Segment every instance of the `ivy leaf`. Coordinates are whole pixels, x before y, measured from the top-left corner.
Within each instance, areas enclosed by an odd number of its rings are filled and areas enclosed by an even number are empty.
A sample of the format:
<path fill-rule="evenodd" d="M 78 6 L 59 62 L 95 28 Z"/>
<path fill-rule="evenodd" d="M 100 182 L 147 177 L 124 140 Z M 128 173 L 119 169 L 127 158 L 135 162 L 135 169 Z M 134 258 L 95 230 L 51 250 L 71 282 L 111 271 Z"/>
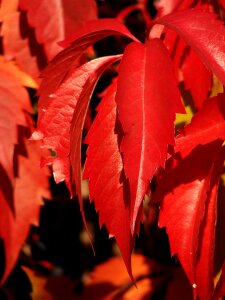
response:
<path fill-rule="evenodd" d="M 172 63 L 167 50 L 159 39 L 152 39 L 144 45 L 139 43 L 132 43 L 127 46 L 122 60 L 119 69 L 118 88 L 116 98 L 118 106 L 119 117 L 125 134 L 121 146 L 121 150 L 123 154 L 124 166 L 125 174 L 129 181 L 131 193 L 131 227 L 133 233 L 137 215 L 149 183 L 158 166 L 164 166 L 167 153 L 167 144 L 174 144 L 174 128 L 175 112 L 184 112 L 179 95 L 177 84 L 173 70 Z"/>

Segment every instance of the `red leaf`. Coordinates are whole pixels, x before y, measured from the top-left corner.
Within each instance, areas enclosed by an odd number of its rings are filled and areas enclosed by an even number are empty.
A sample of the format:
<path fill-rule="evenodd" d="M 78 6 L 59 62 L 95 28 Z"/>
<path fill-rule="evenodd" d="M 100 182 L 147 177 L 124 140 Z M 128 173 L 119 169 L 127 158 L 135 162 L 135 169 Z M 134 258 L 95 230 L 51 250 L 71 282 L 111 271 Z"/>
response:
<path fill-rule="evenodd" d="M 180 69 L 183 56 L 187 47 L 183 40 L 181 39 L 179 35 L 175 34 L 177 33 L 171 30 L 167 30 L 165 33 L 165 36 L 164 43 L 170 54 L 173 61 L 175 72 L 176 75 L 179 80 L 180 81 L 181 81 L 180 76 Z"/>
<path fill-rule="evenodd" d="M 182 68 L 184 79 L 184 84 L 186 89 L 190 89 L 195 106 L 198 110 L 202 108 L 203 104 L 203 103 L 208 97 L 212 84 L 212 77 L 211 73 L 205 66 L 201 61 L 198 56 L 191 48 L 189 53 L 186 57 L 183 64 L 182 63 Z M 197 74 L 197 76 L 193 76 L 193 74 Z"/>
<path fill-rule="evenodd" d="M 116 84 L 113 84 L 108 90 L 105 96 L 98 107 L 98 113 L 90 130 L 85 140 L 85 142 L 89 144 L 83 177 L 85 178 L 89 178 L 89 185 L 90 199 L 94 199 L 96 210 L 99 211 L 99 221 L 101 226 L 105 223 L 110 235 L 114 236 L 117 242 L 126 265 L 129 274 L 132 278 L 130 255 L 133 247 L 130 228 L 130 215 L 129 211 L 130 203 L 129 193 L 126 192 L 126 181 L 123 172 L 123 165 L 118 143 L 121 138 L 121 130 L 116 123 L 116 105 L 115 100 Z"/>
<path fill-rule="evenodd" d="M 207 252 L 202 254 L 199 264 L 202 268 L 202 263 L 207 263 L 207 267 L 210 271 L 212 267 L 212 257 L 210 257 L 212 249 L 207 249 L 207 241 L 201 242 L 207 238 L 204 234 L 204 237 L 199 234 L 203 233 L 213 238 L 213 232 L 214 228 L 213 217 L 215 213 L 212 209 L 211 205 L 215 205 L 214 189 L 215 179 L 213 171 L 215 164 L 222 142 L 217 140 L 216 142 L 195 148 L 188 156 L 181 160 L 178 160 L 177 165 L 171 169 L 166 169 L 166 178 L 170 178 L 170 184 L 165 188 L 163 180 L 161 187 L 160 183 L 158 189 L 163 189 L 166 194 L 161 204 L 159 222 L 160 227 L 165 226 L 169 237 L 170 245 L 172 255 L 177 254 L 180 261 L 194 289 L 194 293 L 201 294 L 207 292 L 201 288 L 208 288 L 211 283 L 208 271 L 202 279 L 199 276 L 201 272 L 198 268 L 197 261 L 197 252 L 202 244 L 202 250 L 207 250 Z M 204 216 L 207 216 L 206 222 L 207 226 L 203 227 L 204 231 L 201 232 L 201 226 L 204 226 L 203 220 Z M 210 209 L 206 215 L 207 202 L 210 201 Z M 207 287 L 202 287 L 202 283 L 207 281 Z M 200 287 L 196 290 L 198 283 Z M 218 180 L 218 174 L 216 179 Z"/>
<path fill-rule="evenodd" d="M 0 74 L 1 78 L 0 89 L 0 118 L 1 122 L 0 129 L 0 140 L 5 142 L 0 142 L 0 163 L 11 180 L 13 180 L 13 159 L 14 147 L 18 140 L 17 132 L 18 128 L 18 125 L 22 125 L 26 126 L 26 122 L 24 112 L 24 110 L 31 111 L 30 101 L 26 89 L 22 86 L 21 81 L 17 76 L 12 68 L 8 67 L 8 63 L 4 63 L 3 58 L 0 61 Z M 22 74 L 20 74 L 20 75 L 22 79 Z"/>
<path fill-rule="evenodd" d="M 121 35 L 136 40 L 134 36 L 130 33 L 124 25 L 118 21 L 113 19 L 101 19 L 88 22 L 84 25 L 75 31 L 73 35 L 62 43 L 63 46 L 67 48 L 58 54 L 50 63 L 47 67 L 42 74 L 44 78 L 40 87 L 39 93 L 40 95 L 39 104 L 39 108 L 46 108 L 50 100 L 49 96 L 54 93 L 61 83 L 67 78 L 69 73 L 76 67 L 80 64 L 79 58 L 87 48 L 95 43 L 99 40 L 105 37 L 112 35 Z"/>
<path fill-rule="evenodd" d="M 182 10 L 189 8 L 194 1 L 195 0 L 160 0 L 160 1 L 156 3 L 156 8 L 160 11 L 160 15 L 167 15 L 175 11 Z"/>
<path fill-rule="evenodd" d="M 121 150 L 123 154 L 125 174 L 129 181 L 131 192 L 131 210 L 132 218 L 131 225 L 133 233 L 136 217 L 147 189 L 148 184 L 155 172 L 158 166 L 164 166 L 167 152 L 167 144 L 174 144 L 174 126 L 175 112 L 183 112 L 183 108 L 179 96 L 176 82 L 172 67 L 172 63 L 168 53 L 162 43 L 159 39 L 154 39 L 149 41 L 144 45 L 137 43 L 130 44 L 126 49 L 122 60 L 119 69 L 118 89 L 116 99 L 118 105 L 119 117 L 125 133 L 121 146 Z"/>
<path fill-rule="evenodd" d="M 199 241 L 200 243 L 198 251 L 198 259 L 196 268 L 196 272 L 197 292 L 200 298 L 206 300 L 211 300 L 214 288 L 214 279 L 213 275 L 214 271 L 214 259 L 215 237 L 215 230 L 217 215 L 217 198 L 219 181 L 222 170 L 224 160 L 225 156 L 224 147 L 222 150 L 218 157 L 218 158 L 213 167 L 210 190 L 207 196 L 207 201 L 205 209 L 205 214 L 204 219 L 202 223 L 200 233 L 200 237 Z"/>
<path fill-rule="evenodd" d="M 225 93 L 219 94 L 215 97 L 211 98 L 206 101 L 204 106 L 201 111 L 196 114 L 192 119 L 191 123 L 184 127 L 184 128 L 181 132 L 181 134 L 176 137 L 175 151 L 181 151 L 186 148 L 190 151 L 195 147 L 200 144 L 204 144 L 208 143 L 217 139 L 225 139 Z"/>
<path fill-rule="evenodd" d="M 88 103 L 97 80 L 100 76 L 103 68 L 114 62 L 120 58 L 120 56 L 109 56 L 90 61 L 74 71 L 70 76 L 49 99 L 47 107 L 40 110 L 37 131 L 33 133 L 32 138 L 36 140 L 42 140 L 42 147 L 51 149 L 56 152 L 56 157 L 52 158 L 54 176 L 57 183 L 65 180 L 70 190 L 71 190 L 70 165 L 69 159 L 70 147 L 70 140 L 71 122 L 76 111 L 75 109 L 79 102 L 79 106 L 84 105 L 85 102 L 81 102 L 86 95 Z M 83 124 L 85 117 L 85 111 L 82 115 L 78 115 L 78 116 Z M 81 135 L 82 129 L 81 127 L 79 131 L 79 136 Z"/>
<path fill-rule="evenodd" d="M 61 41 L 70 35 L 77 27 L 81 25 L 85 22 L 96 18 L 97 14 L 97 10 L 95 0 L 69 1 L 71 0 L 41 0 L 43 1 L 35 0 L 30 1 L 28 0 L 19 0 L 20 8 L 27 11 L 29 25 L 30 24 L 35 30 L 37 40 L 40 44 L 44 44 L 45 52 L 48 59 L 52 59 L 61 49 L 57 42 Z"/>
<path fill-rule="evenodd" d="M 216 19 L 216 15 L 211 13 L 203 12 L 199 10 L 187 10 L 168 15 L 161 18 L 158 22 L 176 31 L 186 42 L 186 43 L 192 47 L 202 60 L 205 65 L 225 84 L 225 46 L 222 42 L 225 34 L 225 28 L 222 21 Z"/>
<path fill-rule="evenodd" d="M 89 77 L 84 84 L 83 89 L 80 94 L 80 97 L 78 98 L 71 123 L 70 132 L 70 142 L 68 150 L 70 151 L 70 162 L 72 169 L 71 181 L 74 194 L 74 187 L 78 196 L 80 205 L 80 209 L 83 215 L 83 208 L 81 190 L 81 152 L 82 132 L 87 111 L 92 93 L 97 82 L 102 73 L 112 64 L 121 58 L 120 54 L 116 56 L 109 56 L 96 59 L 90 62 L 89 63 L 88 70 L 92 64 L 93 66 L 92 72 Z M 69 92 L 72 92 L 72 96 L 74 93 L 74 88 Z M 76 84 L 80 84 L 78 79 Z M 81 86 L 79 85 L 79 89 Z"/>
<path fill-rule="evenodd" d="M 46 109 L 42 109 L 39 114 L 39 118 L 37 131 L 32 136 L 33 139 L 38 140 L 42 140 L 42 148 L 49 148 L 55 151 L 56 156 L 46 160 L 45 163 L 49 163 L 53 165 L 53 174 L 56 181 L 57 182 L 65 181 L 72 195 L 77 194 L 79 199 L 80 207 L 85 226 L 86 226 L 83 210 L 83 206 L 81 192 L 81 146 L 82 132 L 89 103 L 93 90 L 100 76 L 108 66 L 121 58 L 121 55 L 109 56 L 100 58 L 90 61 L 74 71 L 71 75 L 60 87 L 52 97 L 51 97 Z"/>
<path fill-rule="evenodd" d="M 220 6 L 222 6 L 223 9 L 225 9 L 225 1 L 224 0 L 220 0 L 218 1 Z"/>
<path fill-rule="evenodd" d="M 29 74 L 34 78 L 37 79 L 39 72 L 38 63 L 37 65 L 36 57 L 31 55 L 28 37 L 24 38 L 21 36 L 20 27 L 21 19 L 21 15 L 18 9 L 18 0 L 2 0 L 0 10 L 0 19 L 2 23 L 1 32 L 3 39 L 3 47 L 5 58 L 8 60 L 16 59 L 17 63 L 21 69 Z M 26 27 L 26 33 L 29 31 Z M 23 32 L 25 29 L 23 25 Z"/>
<path fill-rule="evenodd" d="M 42 203 L 42 196 L 49 197 L 48 186 L 48 181 L 45 170 L 41 170 L 38 162 L 40 158 L 39 148 L 37 144 L 26 141 L 24 145 L 20 144 L 16 149 L 16 157 L 18 160 L 18 174 L 15 180 L 15 186 L 14 188 L 7 178 L 7 176 L 1 169 L 0 172 L 1 181 L 0 198 L 1 213 L 0 224 L 0 235 L 4 242 L 6 264 L 5 267 L 4 274 L 1 280 L 2 284 L 6 280 L 13 268 L 18 258 L 21 249 L 27 237 L 29 230 L 31 224 L 38 225 L 40 206 Z M 26 153 L 21 149 L 25 148 Z"/>

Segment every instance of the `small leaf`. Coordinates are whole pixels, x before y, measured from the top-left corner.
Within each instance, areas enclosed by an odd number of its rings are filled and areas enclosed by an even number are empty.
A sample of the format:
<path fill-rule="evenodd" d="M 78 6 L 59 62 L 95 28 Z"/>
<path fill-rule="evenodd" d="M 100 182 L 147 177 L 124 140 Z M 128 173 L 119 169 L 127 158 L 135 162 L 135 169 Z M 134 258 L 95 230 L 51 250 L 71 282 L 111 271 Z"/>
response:
<path fill-rule="evenodd" d="M 202 108 L 204 101 L 208 98 L 209 94 L 212 84 L 212 76 L 211 72 L 207 69 L 198 56 L 194 51 L 190 49 L 189 53 L 186 56 L 182 65 L 182 69 L 184 78 L 184 82 L 185 88 L 190 90 L 195 107 L 199 110 Z M 193 74 L 197 74 L 197 76 L 193 76 Z"/>
<path fill-rule="evenodd" d="M 158 20 L 159 23 L 164 25 L 171 29 L 175 30 L 185 41 L 199 56 L 205 65 L 225 84 L 225 45 L 220 41 L 223 41 L 225 33 L 225 28 L 222 21 L 216 19 L 217 17 L 215 14 L 201 11 L 196 9 L 197 10 L 187 10 L 179 12 L 166 16 L 165 16 Z"/>
<path fill-rule="evenodd" d="M 176 137 L 175 150 L 176 152 L 181 151 L 186 148 L 190 151 L 195 147 L 200 144 L 206 144 L 217 139 L 225 140 L 225 93 L 219 94 L 215 97 L 211 98 L 206 101 L 204 106 L 201 111 L 196 114 L 192 119 L 191 123 L 184 127 L 180 134 Z"/>

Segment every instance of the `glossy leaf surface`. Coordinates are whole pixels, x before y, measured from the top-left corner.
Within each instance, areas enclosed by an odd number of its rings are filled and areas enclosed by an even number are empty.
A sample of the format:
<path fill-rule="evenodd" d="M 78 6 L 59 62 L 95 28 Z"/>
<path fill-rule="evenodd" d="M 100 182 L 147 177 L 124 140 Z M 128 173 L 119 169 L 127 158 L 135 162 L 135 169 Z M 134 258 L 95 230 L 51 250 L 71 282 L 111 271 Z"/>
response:
<path fill-rule="evenodd" d="M 164 17 L 159 20 L 160 23 L 176 31 L 185 41 L 188 45 L 192 47 L 199 56 L 205 65 L 225 84 L 225 48 L 224 43 L 220 43 L 223 39 L 225 34 L 225 28 L 222 21 L 218 20 L 216 15 L 212 13 L 203 12 L 199 10 L 186 10 L 169 15 Z"/>
<path fill-rule="evenodd" d="M 117 117 L 115 97 L 116 91 L 116 82 L 108 90 L 105 96 L 98 107 L 98 114 L 85 140 L 88 145 L 87 157 L 84 170 L 83 177 L 89 179 L 89 185 L 90 199 L 94 200 L 96 209 L 99 213 L 99 221 L 101 226 L 105 224 L 110 235 L 115 237 L 129 273 L 132 278 L 131 265 L 131 253 L 133 246 L 133 240 L 131 236 L 130 225 L 130 202 L 129 193 L 127 189 L 127 184 L 123 171 L 123 167 L 122 158 L 119 149 L 119 142 L 121 141 L 122 133 L 121 129 L 118 123 Z"/>
<path fill-rule="evenodd" d="M 212 255 L 215 223 L 213 221 L 215 214 L 216 198 L 214 193 L 217 188 L 220 172 L 217 173 L 218 165 L 215 164 L 222 142 L 216 141 L 213 143 L 197 147 L 188 155 L 179 160 L 175 163 L 174 167 L 166 169 L 166 176 L 171 180 L 166 183 L 166 187 L 159 184 L 159 189 L 164 190 L 165 195 L 161 205 L 159 221 L 159 226 L 165 226 L 168 233 L 172 255 L 177 254 L 180 261 L 193 287 L 195 295 L 208 295 L 210 289 L 212 289 L 212 277 L 208 278 L 209 270 L 212 270 Z M 203 276 L 199 275 L 203 272 L 203 265 L 207 270 Z M 206 245 L 210 239 L 211 243 L 209 249 Z M 221 161 L 218 168 L 221 169 Z M 206 252 L 198 252 L 201 249 Z M 198 261 L 198 256 L 200 254 L 200 261 Z M 205 221 L 207 225 L 204 227 Z"/>
<path fill-rule="evenodd" d="M 118 106 L 119 117 L 125 134 L 121 146 L 121 150 L 123 154 L 125 174 L 129 181 L 131 193 L 131 227 L 133 232 L 138 211 L 142 203 L 143 198 L 146 192 L 148 184 L 155 172 L 158 166 L 164 166 L 167 150 L 167 144 L 174 144 L 174 125 L 175 113 L 184 111 L 180 100 L 171 60 L 167 51 L 162 43 L 158 38 L 148 41 L 146 45 L 135 43 L 128 45 L 125 52 L 119 68 L 118 88 L 116 98 Z M 163 89 L 159 88 L 163 85 Z M 162 75 L 158 76 L 159 72 Z"/>
<path fill-rule="evenodd" d="M 225 140 L 225 93 L 221 94 L 218 94 L 218 96 L 208 99 L 205 103 L 203 109 L 194 116 L 190 124 L 187 125 L 176 138 L 175 151 L 182 151 L 182 149 L 188 148 L 190 151 L 199 144 L 205 144 L 217 139 Z"/>

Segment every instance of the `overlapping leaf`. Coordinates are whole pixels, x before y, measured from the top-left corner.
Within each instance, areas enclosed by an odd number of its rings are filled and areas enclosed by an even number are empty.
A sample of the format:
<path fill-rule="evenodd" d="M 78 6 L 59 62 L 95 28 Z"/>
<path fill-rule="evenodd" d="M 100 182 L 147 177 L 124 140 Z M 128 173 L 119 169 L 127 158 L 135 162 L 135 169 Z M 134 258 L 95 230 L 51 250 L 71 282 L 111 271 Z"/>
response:
<path fill-rule="evenodd" d="M 90 199 L 94 200 L 96 209 L 99 213 L 99 221 L 101 225 L 105 223 L 110 235 L 114 236 L 119 247 L 127 268 L 130 275 L 132 277 L 130 257 L 133 246 L 133 240 L 131 236 L 130 225 L 130 202 L 129 193 L 126 187 L 127 183 L 124 176 L 122 158 L 119 149 L 119 142 L 122 136 L 121 128 L 116 123 L 117 116 L 115 99 L 116 87 L 115 82 L 109 89 L 107 93 L 98 107 L 98 114 L 84 142 L 89 144 L 83 177 L 89 179 L 89 185 Z"/>
<path fill-rule="evenodd" d="M 165 195 L 161 209 L 159 222 L 161 226 L 166 226 L 169 237 L 172 254 L 177 253 L 180 260 L 188 277 L 200 299 L 211 299 L 213 291 L 213 265 L 217 195 L 219 178 L 222 170 L 224 155 L 223 151 L 219 155 L 221 142 L 214 141 L 220 139 L 224 139 L 224 94 L 218 94 L 218 96 L 207 100 L 202 110 L 193 117 L 192 122 L 183 129 L 182 133 L 176 139 L 175 151 L 179 151 L 183 159 L 174 164 L 168 163 L 164 179 L 160 183 L 153 201 L 161 199 L 163 193 Z"/>
<path fill-rule="evenodd" d="M 20 68 L 37 80 L 39 73 L 39 68 L 38 63 L 36 57 L 31 54 L 29 42 L 29 38 L 30 30 L 23 23 L 23 35 L 22 37 L 20 24 L 22 23 L 20 12 L 18 10 L 19 0 L 2 0 L 0 8 L 0 19 L 2 23 L 1 31 L 1 35 L 3 38 L 3 45 L 4 55 L 7 60 L 15 59 Z M 37 45 L 35 43 L 35 49 L 33 49 L 33 52 L 38 51 Z"/>
<path fill-rule="evenodd" d="M 161 18 L 158 22 L 174 30 L 184 39 L 186 43 L 192 47 L 202 60 L 205 65 L 225 84 L 225 46 L 223 42 L 224 37 L 225 33 L 225 28 L 222 21 L 218 20 L 216 15 L 212 13 L 203 12 L 199 10 L 187 10 L 168 15 Z"/>
<path fill-rule="evenodd" d="M 0 235 L 4 242 L 5 256 L 6 261 L 4 273 L 1 282 L 3 283 L 7 278 L 11 272 L 18 258 L 21 249 L 27 237 L 29 231 L 30 225 L 38 225 L 39 219 L 40 206 L 42 205 L 42 197 L 50 197 L 48 189 L 48 181 L 46 171 L 39 166 L 40 152 L 38 143 L 23 142 L 21 141 L 17 147 L 15 155 L 17 172 L 14 186 L 7 178 L 7 176 L 1 168 L 0 173 L 1 178 L 0 193 L 0 204 L 1 208 Z"/>
<path fill-rule="evenodd" d="M 125 36 L 131 39 L 136 40 L 134 36 L 130 33 L 124 25 L 118 21 L 113 19 L 106 19 L 102 20 L 96 20 L 88 22 L 75 31 L 72 36 L 62 43 L 62 44 L 66 49 L 61 52 L 52 60 L 48 66 L 44 71 L 42 75 L 44 79 L 41 84 L 39 92 L 40 96 L 39 103 L 40 113 L 42 113 L 41 109 L 47 107 L 50 95 L 53 94 L 60 85 L 63 82 L 70 72 L 80 64 L 80 58 L 83 53 L 88 47 L 92 45 L 99 40 L 105 37 L 112 35 L 120 35 Z"/>
<path fill-rule="evenodd" d="M 0 136 L 2 143 L 0 143 L 0 163 L 4 169 L 10 179 L 13 180 L 13 163 L 14 145 L 18 143 L 18 138 L 17 133 L 18 125 L 22 125 L 26 126 L 26 122 L 24 112 L 24 110 L 31 111 L 31 107 L 29 101 L 29 97 L 27 92 L 21 84 L 22 77 L 19 79 L 15 72 L 16 68 L 7 68 L 8 64 L 4 62 L 3 58 L 1 58 L 0 63 L 0 72 L 1 76 L 0 91 Z"/>
<path fill-rule="evenodd" d="M 137 214 L 147 189 L 148 184 L 155 172 L 158 166 L 164 166 L 167 152 L 167 144 L 174 144 L 174 121 L 176 112 L 183 112 L 184 110 L 180 100 L 171 60 L 167 51 L 162 43 L 159 39 L 154 39 L 149 41 L 144 45 L 137 43 L 131 43 L 126 49 L 122 60 L 119 69 L 118 87 L 116 99 L 118 105 L 119 117 L 125 134 L 121 146 L 121 150 L 123 154 L 125 174 L 129 181 L 131 193 L 131 227 L 133 232 Z"/>
<path fill-rule="evenodd" d="M 36 83 L 28 75 L 23 72 L 12 62 L 5 62 L 3 57 L 0 57 L 0 71 L 1 75 L 0 92 L 0 134 L 1 138 L 0 149 L 0 211 L 1 215 L 0 222 L 0 236 L 4 242 L 5 256 L 5 269 L 1 280 L 2 284 L 6 280 L 13 268 L 18 258 L 20 250 L 28 234 L 30 225 L 33 224 L 37 225 L 40 206 L 42 202 L 40 197 L 50 195 L 47 191 L 48 185 L 47 177 L 40 169 L 38 161 L 40 159 L 39 150 L 39 144 L 31 145 L 22 139 L 26 138 L 31 134 L 28 128 L 32 122 L 28 118 L 27 112 L 31 113 L 32 109 L 27 91 L 24 86 L 32 87 L 36 87 Z M 30 133 L 24 135 L 25 127 Z"/>
<path fill-rule="evenodd" d="M 218 158 L 215 162 L 212 173 L 209 193 L 207 195 L 207 199 L 204 218 L 202 222 L 199 238 L 200 243 L 197 255 L 196 277 L 197 287 L 197 292 L 201 300 L 202 299 L 211 300 L 214 289 L 214 276 L 213 278 L 214 270 L 214 261 L 215 239 L 215 229 L 217 218 L 217 200 L 218 188 L 220 176 L 222 172 L 223 163 L 225 158 L 224 147 L 219 154 Z"/>
<path fill-rule="evenodd" d="M 177 254 L 180 261 L 193 287 L 195 295 L 205 296 L 209 297 L 200 299 L 209 299 L 213 288 L 212 275 L 213 264 L 212 257 L 214 238 L 216 207 L 216 192 L 219 178 L 221 169 L 221 163 L 216 163 L 222 142 L 216 141 L 206 145 L 197 147 L 189 155 L 178 161 L 172 169 L 168 168 L 166 171 L 166 177 L 170 179 L 170 184 L 167 183 L 165 195 L 161 204 L 159 223 L 160 226 L 165 226 L 169 237 L 171 251 L 172 255 Z M 159 189 L 164 189 L 165 186 L 159 184 Z M 203 271 L 206 267 L 206 272 Z"/>
<path fill-rule="evenodd" d="M 63 40 L 69 35 L 79 26 L 88 21 L 97 18 L 97 11 L 96 4 L 94 0 L 77 1 L 59 0 L 55 0 L 49 1 L 50 0 L 35 1 L 19 0 L 20 8 L 23 10 L 27 11 L 29 25 L 35 29 L 35 31 L 37 40 L 39 43 L 44 45 L 46 55 L 48 59 L 52 59 L 62 48 L 56 43 Z"/>
<path fill-rule="evenodd" d="M 217 139 L 225 139 L 225 93 L 219 94 L 215 97 L 211 98 L 206 101 L 204 106 L 202 110 L 193 117 L 192 122 L 183 129 L 180 135 L 177 136 L 176 141 L 175 147 L 175 151 L 180 151 L 185 148 L 188 148 L 190 151 L 199 144 L 205 144 Z"/>
<path fill-rule="evenodd" d="M 182 39 L 174 32 L 170 30 L 167 30 L 165 34 L 165 36 L 164 43 L 170 54 L 173 61 L 175 72 L 178 78 L 179 78 L 179 74 L 180 70 L 181 62 L 186 46 Z"/>
<path fill-rule="evenodd" d="M 56 156 L 48 159 L 45 162 L 53 165 L 53 174 L 57 183 L 65 180 L 65 181 L 72 195 L 77 194 L 80 202 L 80 209 L 84 220 L 82 199 L 81 192 L 81 146 L 82 132 L 89 103 L 93 90 L 100 76 L 109 65 L 117 61 L 122 56 L 118 55 L 99 58 L 91 61 L 83 65 L 74 71 L 69 78 L 65 81 L 51 98 L 51 103 L 48 104 L 47 110 L 43 109 L 38 122 L 38 131 L 34 132 L 33 139 L 42 140 L 42 148 L 49 148 L 55 151 Z"/>
<path fill-rule="evenodd" d="M 185 88 L 190 90 L 194 104 L 195 106 L 198 110 L 202 108 L 204 101 L 208 98 L 210 89 L 211 89 L 212 83 L 212 76 L 211 72 L 207 69 L 198 56 L 193 50 L 190 50 L 184 61 L 182 65 L 182 69 L 183 73 L 184 81 Z"/>

